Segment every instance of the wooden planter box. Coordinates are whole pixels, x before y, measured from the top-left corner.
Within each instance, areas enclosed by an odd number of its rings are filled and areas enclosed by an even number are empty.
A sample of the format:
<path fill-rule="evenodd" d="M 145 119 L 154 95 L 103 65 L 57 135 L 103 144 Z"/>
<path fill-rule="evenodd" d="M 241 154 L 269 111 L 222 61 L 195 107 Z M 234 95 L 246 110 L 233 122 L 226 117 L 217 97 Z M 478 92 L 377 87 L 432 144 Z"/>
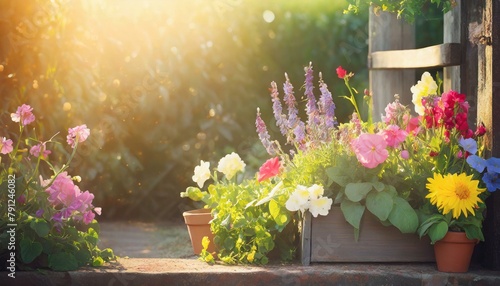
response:
<path fill-rule="evenodd" d="M 354 241 L 354 229 L 345 219 L 339 207 L 332 207 L 328 215 L 315 218 L 306 212 L 302 228 L 302 242 L 301 257 L 303 265 L 308 265 L 312 262 L 435 262 L 433 246 L 427 236 L 421 239 L 416 234 L 403 234 L 396 228 L 392 226 L 383 226 L 374 215 L 366 211 L 362 218 L 358 242 Z"/>

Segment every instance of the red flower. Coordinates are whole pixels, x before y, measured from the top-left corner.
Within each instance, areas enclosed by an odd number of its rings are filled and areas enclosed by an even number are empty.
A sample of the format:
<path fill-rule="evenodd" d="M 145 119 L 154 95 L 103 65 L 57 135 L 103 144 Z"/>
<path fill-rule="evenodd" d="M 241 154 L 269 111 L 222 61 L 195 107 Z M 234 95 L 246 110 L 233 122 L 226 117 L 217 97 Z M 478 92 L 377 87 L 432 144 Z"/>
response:
<path fill-rule="evenodd" d="M 340 79 L 344 79 L 347 75 L 347 71 L 340 66 L 336 69 L 337 74 Z"/>
<path fill-rule="evenodd" d="M 275 157 L 266 161 L 259 169 L 258 180 L 260 182 L 275 176 L 279 174 L 280 164 L 279 157 Z"/>
<path fill-rule="evenodd" d="M 476 130 L 475 135 L 475 136 L 479 137 L 483 136 L 486 132 L 487 131 L 486 128 L 483 123 L 480 123 Z"/>

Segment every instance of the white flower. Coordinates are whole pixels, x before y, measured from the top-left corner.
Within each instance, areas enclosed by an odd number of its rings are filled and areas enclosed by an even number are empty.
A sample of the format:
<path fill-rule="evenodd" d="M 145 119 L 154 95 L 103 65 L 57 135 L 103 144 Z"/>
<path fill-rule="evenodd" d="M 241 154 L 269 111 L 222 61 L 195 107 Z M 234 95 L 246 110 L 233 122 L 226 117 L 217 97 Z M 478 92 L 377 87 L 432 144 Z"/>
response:
<path fill-rule="evenodd" d="M 246 165 L 239 156 L 239 155 L 233 152 L 232 153 L 225 156 L 225 157 L 221 158 L 218 164 L 217 170 L 223 173 L 227 178 L 229 180 L 239 171 L 243 172 Z"/>
<path fill-rule="evenodd" d="M 415 107 L 415 112 L 420 115 L 424 115 L 425 109 L 422 103 L 422 98 L 431 95 L 436 95 L 438 86 L 432 77 L 429 72 L 423 72 L 420 82 L 419 80 L 416 85 L 412 86 L 410 90 L 413 94 L 412 101 Z"/>
<path fill-rule="evenodd" d="M 197 183 L 200 188 L 202 188 L 204 184 L 204 182 L 210 178 L 210 172 L 209 167 L 210 169 L 210 164 L 209 162 L 205 162 L 201 159 L 200 164 L 200 165 L 195 167 L 194 171 L 194 175 L 192 177 L 193 181 Z"/>
<path fill-rule="evenodd" d="M 299 211 L 304 212 L 309 208 L 310 194 L 309 190 L 307 187 L 300 185 L 298 185 L 296 189 L 291 195 L 287 201 L 285 207 L 290 211 L 294 211 L 301 210 Z"/>
<path fill-rule="evenodd" d="M 314 217 L 317 217 L 319 213 L 319 215 L 326 216 L 331 208 L 333 201 L 331 198 L 323 197 L 319 197 L 321 198 L 313 199 L 311 200 L 309 206 L 309 210 Z"/>
<path fill-rule="evenodd" d="M 324 190 L 323 186 L 315 184 L 314 185 L 308 188 L 310 194 L 310 198 L 312 199 L 316 199 L 321 197 L 323 195 L 324 191 Z"/>

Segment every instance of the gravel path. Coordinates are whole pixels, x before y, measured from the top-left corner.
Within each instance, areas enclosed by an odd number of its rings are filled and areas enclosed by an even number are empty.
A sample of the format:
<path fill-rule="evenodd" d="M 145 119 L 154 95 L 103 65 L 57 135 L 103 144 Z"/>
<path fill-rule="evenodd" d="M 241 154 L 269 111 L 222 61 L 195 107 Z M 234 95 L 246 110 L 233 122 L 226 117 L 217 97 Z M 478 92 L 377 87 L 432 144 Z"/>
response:
<path fill-rule="evenodd" d="M 193 256 L 192 248 L 186 226 L 182 223 L 150 223 L 126 221 L 118 221 L 116 222 L 100 222 L 100 236 L 99 247 L 102 249 L 109 247 L 113 249 L 115 254 L 120 257 L 139 258 L 187 258 Z"/>

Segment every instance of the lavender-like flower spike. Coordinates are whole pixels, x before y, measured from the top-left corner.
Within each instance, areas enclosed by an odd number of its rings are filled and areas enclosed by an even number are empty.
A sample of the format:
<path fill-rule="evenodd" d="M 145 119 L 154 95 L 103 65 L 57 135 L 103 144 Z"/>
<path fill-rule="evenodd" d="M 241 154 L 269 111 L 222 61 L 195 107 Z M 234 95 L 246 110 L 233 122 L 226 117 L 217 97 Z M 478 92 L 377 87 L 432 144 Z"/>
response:
<path fill-rule="evenodd" d="M 270 141 L 270 136 L 267 130 L 265 123 L 262 119 L 260 115 L 260 108 L 257 108 L 256 127 L 256 128 L 259 138 L 269 155 L 273 156 L 277 154 L 276 146 L 274 146 L 273 142 Z"/>
<path fill-rule="evenodd" d="M 320 110 L 324 115 L 324 120 L 326 127 L 331 128 L 332 128 L 337 124 L 335 116 L 335 105 L 333 101 L 331 92 L 329 91 L 327 86 L 323 81 L 321 73 L 320 74 L 320 80 L 319 82 L 321 94 L 320 99 Z"/>
<path fill-rule="evenodd" d="M 273 105 L 273 113 L 276 121 L 276 125 L 279 127 L 280 131 L 283 136 L 286 136 L 287 132 L 287 126 L 286 117 L 282 112 L 282 106 L 279 97 L 279 93 L 275 81 L 271 82 L 271 94 Z"/>
<path fill-rule="evenodd" d="M 299 121 L 297 125 L 295 126 L 294 131 L 295 139 L 299 149 L 304 150 L 306 149 L 305 140 L 306 135 L 305 134 L 305 126 L 304 122 L 300 121 Z"/>
<path fill-rule="evenodd" d="M 287 105 L 288 111 L 288 125 L 289 129 L 293 129 L 298 122 L 299 121 L 298 116 L 298 111 L 296 105 L 296 100 L 294 96 L 292 83 L 291 84 L 287 74 L 285 73 L 286 82 L 284 83 L 283 87 L 285 95 L 284 96 L 284 101 Z"/>
<path fill-rule="evenodd" d="M 314 86 L 313 81 L 313 72 L 312 63 L 310 62 L 308 67 L 304 67 L 305 73 L 305 90 L 304 94 L 307 98 L 306 112 L 308 116 L 308 120 L 307 122 L 309 127 L 319 124 L 319 120 L 318 116 L 319 112 L 317 106 L 316 99 L 313 93 Z"/>

